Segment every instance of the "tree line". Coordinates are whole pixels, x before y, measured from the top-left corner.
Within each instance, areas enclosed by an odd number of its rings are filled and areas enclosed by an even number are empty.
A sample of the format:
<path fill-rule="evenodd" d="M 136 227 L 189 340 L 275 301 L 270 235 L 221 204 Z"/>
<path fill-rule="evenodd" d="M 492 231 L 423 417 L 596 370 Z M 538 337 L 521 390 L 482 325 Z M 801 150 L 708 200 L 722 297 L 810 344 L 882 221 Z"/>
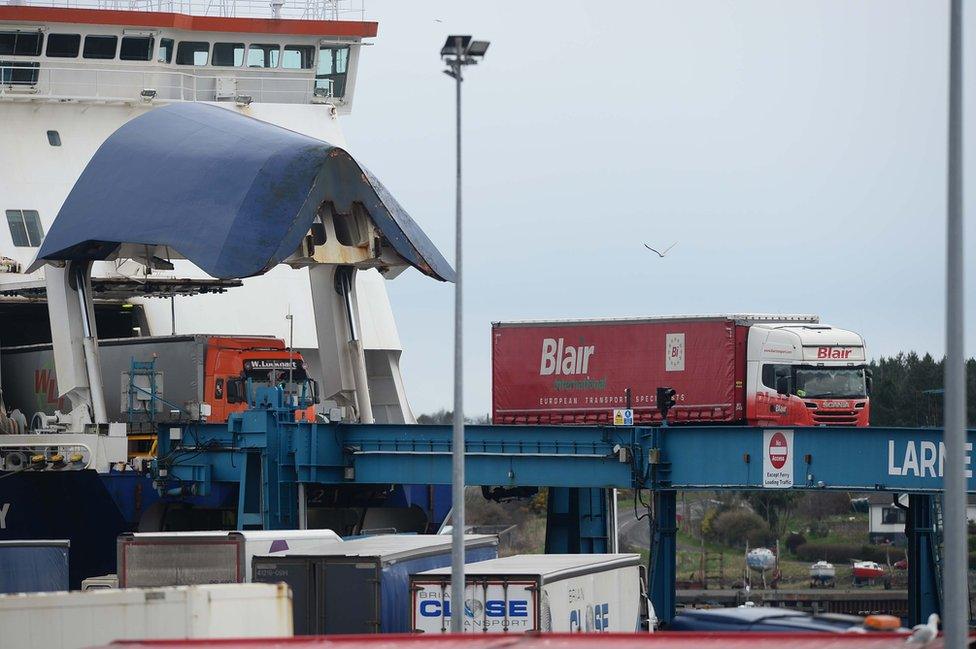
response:
<path fill-rule="evenodd" d="M 873 375 L 870 421 L 872 426 L 939 427 L 943 424 L 944 359 L 937 360 L 927 353 L 920 357 L 915 351 L 872 360 L 869 366 Z M 967 420 L 969 428 L 976 427 L 976 359 L 970 358 L 966 365 L 967 401 Z"/>

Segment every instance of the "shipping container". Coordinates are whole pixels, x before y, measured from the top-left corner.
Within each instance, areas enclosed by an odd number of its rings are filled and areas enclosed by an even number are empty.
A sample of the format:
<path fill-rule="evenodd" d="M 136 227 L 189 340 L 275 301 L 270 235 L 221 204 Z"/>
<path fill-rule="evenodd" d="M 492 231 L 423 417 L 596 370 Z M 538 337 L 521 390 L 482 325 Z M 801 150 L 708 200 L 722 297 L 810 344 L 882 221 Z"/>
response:
<path fill-rule="evenodd" d="M 314 634 L 385 633 L 407 632 L 411 628 L 409 615 L 410 597 L 408 590 L 410 574 L 451 564 L 451 537 L 444 535 L 385 535 L 351 540 L 315 556 L 255 557 L 253 561 L 254 582 L 285 582 L 292 588 L 295 618 L 294 625 L 296 635 Z M 497 537 L 490 535 L 467 535 L 465 539 L 465 561 L 480 561 L 497 557 Z"/>
<path fill-rule="evenodd" d="M 317 553 L 343 541 L 332 530 L 314 529 L 310 530 L 252 530 L 225 532 L 217 531 L 143 533 L 128 533 L 120 535 L 117 542 L 117 562 L 119 586 L 123 588 L 169 586 L 218 583 L 239 583 L 251 581 L 251 558 L 258 554 Z"/>
<path fill-rule="evenodd" d="M 66 540 L 15 540 L 13 541 L 0 541 L 0 594 L 23 593 L 67 590 L 69 583 L 69 550 L 70 542 Z"/>
<path fill-rule="evenodd" d="M 867 368 L 864 341 L 859 334 L 819 323 L 817 315 L 728 314 L 703 316 L 667 316 L 627 319 L 577 320 L 534 322 L 500 322 L 492 324 L 492 365 L 493 423 L 500 424 L 608 424 L 614 421 L 614 410 L 630 410 L 634 424 L 661 422 L 657 388 L 674 388 L 674 403 L 667 420 L 676 423 L 812 426 L 817 425 L 868 426 L 870 373 Z"/>
<path fill-rule="evenodd" d="M 257 638 L 288 637 L 292 636 L 292 609 L 288 588 L 280 584 L 221 584 L 215 585 L 170 587 L 157 589 L 125 589 L 10 595 L 0 596 L 0 649 L 74 649 L 123 640 L 204 638 Z"/>
<path fill-rule="evenodd" d="M 647 600 L 641 585 L 639 554 L 581 554 L 577 555 L 519 555 L 466 565 L 464 603 L 455 608 L 464 612 L 464 631 L 481 633 L 572 632 L 636 632 L 646 625 Z M 450 568 L 443 568 L 410 575 L 412 628 L 416 631 L 426 633 L 445 633 L 449 631 L 453 607 L 451 601 Z"/>

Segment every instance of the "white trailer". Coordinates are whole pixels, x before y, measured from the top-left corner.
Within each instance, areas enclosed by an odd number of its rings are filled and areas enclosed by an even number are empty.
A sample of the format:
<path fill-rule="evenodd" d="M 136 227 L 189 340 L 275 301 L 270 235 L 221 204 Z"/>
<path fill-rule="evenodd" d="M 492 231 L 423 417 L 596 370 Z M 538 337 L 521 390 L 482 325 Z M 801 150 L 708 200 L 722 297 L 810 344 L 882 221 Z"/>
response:
<path fill-rule="evenodd" d="M 129 533 L 119 535 L 117 543 L 117 565 L 119 586 L 123 588 L 250 582 L 252 561 L 255 555 L 317 554 L 343 541 L 334 531 L 325 529 L 305 530 L 268 530 Z"/>
<path fill-rule="evenodd" d="M 201 586 L 186 586 L 155 589 L 131 589 L 25 594 L 0 596 L 0 649 L 70 649 L 104 645 L 118 640 L 244 638 L 292 637 L 293 620 L 290 590 L 285 584 L 218 584 Z"/>
<path fill-rule="evenodd" d="M 642 591 L 638 554 L 584 554 L 580 555 L 521 555 L 467 564 L 465 570 L 466 585 L 463 606 L 465 632 L 634 632 L 642 629 L 646 620 L 646 597 Z M 450 568 L 442 568 L 411 575 L 412 609 L 412 625 L 415 632 L 448 633 L 453 608 L 451 603 Z"/>

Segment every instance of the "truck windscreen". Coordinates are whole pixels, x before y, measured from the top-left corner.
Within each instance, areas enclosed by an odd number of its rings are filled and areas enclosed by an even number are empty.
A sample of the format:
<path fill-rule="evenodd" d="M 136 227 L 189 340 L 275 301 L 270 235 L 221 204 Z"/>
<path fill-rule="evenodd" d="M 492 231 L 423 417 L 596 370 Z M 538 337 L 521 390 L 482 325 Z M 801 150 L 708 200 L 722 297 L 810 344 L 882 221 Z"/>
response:
<path fill-rule="evenodd" d="M 803 366 L 794 367 L 794 378 L 795 394 L 802 398 L 863 398 L 867 396 L 865 373 L 864 368 Z"/>

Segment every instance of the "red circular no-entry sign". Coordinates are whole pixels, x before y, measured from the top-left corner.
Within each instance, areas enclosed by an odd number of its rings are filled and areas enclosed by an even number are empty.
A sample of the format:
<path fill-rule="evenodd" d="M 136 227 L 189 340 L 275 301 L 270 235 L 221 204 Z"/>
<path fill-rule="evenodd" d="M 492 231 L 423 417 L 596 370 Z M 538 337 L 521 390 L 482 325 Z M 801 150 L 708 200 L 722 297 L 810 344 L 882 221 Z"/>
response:
<path fill-rule="evenodd" d="M 768 449 L 768 453 L 771 465 L 776 469 L 782 469 L 786 463 L 788 455 L 788 446 L 786 437 L 780 432 L 776 432 L 771 436 Z"/>

